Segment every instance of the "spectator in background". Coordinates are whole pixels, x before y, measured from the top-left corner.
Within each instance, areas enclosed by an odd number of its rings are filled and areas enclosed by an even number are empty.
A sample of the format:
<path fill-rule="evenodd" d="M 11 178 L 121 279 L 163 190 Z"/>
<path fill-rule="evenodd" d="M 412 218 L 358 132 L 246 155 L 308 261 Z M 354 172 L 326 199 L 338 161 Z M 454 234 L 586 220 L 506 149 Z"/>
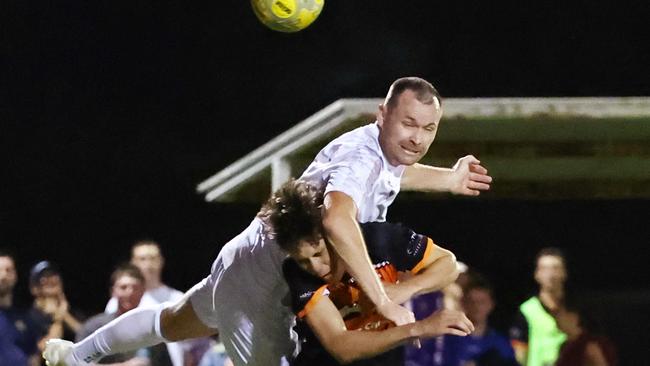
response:
<path fill-rule="evenodd" d="M 616 350 L 614 345 L 607 337 L 603 335 L 598 323 L 588 307 L 572 298 L 568 297 L 563 307 L 554 314 L 559 329 L 563 331 L 567 336 L 566 342 L 561 346 L 559 356 L 554 366 L 614 366 L 618 365 Z"/>
<path fill-rule="evenodd" d="M 461 337 L 446 335 L 444 339 L 443 365 L 448 366 L 517 366 L 515 355 L 507 337 L 500 334 L 489 325 L 489 317 L 493 310 L 495 305 L 493 289 L 488 280 L 478 273 L 472 272 L 466 276 L 467 282 L 461 286 L 462 292 L 460 300 L 460 306 L 475 327 L 474 332 L 466 337 Z"/>
<path fill-rule="evenodd" d="M 78 342 L 114 319 L 138 306 L 144 293 L 144 286 L 145 280 L 140 270 L 132 264 L 125 264 L 117 267 L 113 272 L 111 276 L 111 296 L 116 299 L 117 309 L 114 313 L 101 313 L 92 317 L 83 324 L 76 338 Z M 99 363 L 104 364 L 121 363 L 125 366 L 169 366 L 172 364 L 166 349 L 162 344 L 160 345 L 135 351 L 119 353 L 102 358 Z"/>
<path fill-rule="evenodd" d="M 226 352 L 225 347 L 219 339 L 218 335 L 213 335 L 215 336 L 210 337 L 213 341 L 210 348 L 204 353 L 198 365 L 199 366 L 234 366 L 231 360 L 228 356 Z"/>
<path fill-rule="evenodd" d="M 166 285 L 162 280 L 162 272 L 164 267 L 165 261 L 158 243 L 152 240 L 142 240 L 134 243 L 131 249 L 131 254 L 130 263 L 139 268 L 145 280 L 145 292 L 142 298 L 142 305 L 154 305 L 165 302 L 178 300 L 183 294 L 182 292 Z M 115 298 L 111 298 L 106 306 L 106 313 L 114 313 L 117 309 L 117 303 Z"/>
<path fill-rule="evenodd" d="M 424 319 L 436 311 L 443 309 L 456 310 L 460 310 L 460 297 L 462 294 L 462 290 L 461 286 L 467 282 L 468 274 L 467 276 L 468 266 L 464 263 L 457 260 L 457 266 L 459 275 L 455 282 L 451 283 L 441 290 L 419 295 L 413 298 L 408 302 L 408 306 L 414 313 L 416 320 Z M 445 337 L 440 336 L 434 338 L 421 340 L 421 346 L 417 347 L 410 345 L 405 347 L 405 366 L 417 366 L 442 365 L 443 358 L 444 341 Z"/>
<path fill-rule="evenodd" d="M 26 311 L 21 311 L 14 306 L 13 295 L 14 288 L 17 282 L 17 275 L 15 263 L 13 256 L 6 251 L 0 250 L 0 366 L 17 366 L 40 365 L 40 358 L 38 352 L 37 343 L 40 337 L 44 334 L 44 330 L 38 327 Z"/>
<path fill-rule="evenodd" d="M 57 266 L 49 261 L 42 261 L 31 267 L 29 280 L 31 293 L 34 298 L 33 305 L 31 310 L 32 318 L 39 323 L 41 328 L 46 329 L 47 332 L 44 337 L 39 340 L 38 345 L 40 351 L 44 349 L 45 342 L 51 338 L 60 338 L 68 340 L 74 340 L 76 333 L 81 329 L 81 324 L 76 316 L 71 314 L 70 308 L 64 292 L 63 281 Z"/>
<path fill-rule="evenodd" d="M 550 247 L 541 249 L 536 258 L 536 265 L 534 277 L 539 286 L 539 291 L 537 295 L 532 297 L 520 305 L 518 317 L 510 331 L 511 340 L 518 363 L 527 366 L 552 366 L 558 357 L 560 347 L 567 337 L 557 326 L 552 314 L 560 309 L 563 303 L 565 295 L 565 283 L 567 279 L 566 261 L 563 253 L 559 248 Z"/>
<path fill-rule="evenodd" d="M 130 262 L 140 269 L 145 280 L 145 292 L 139 306 L 150 306 L 160 304 L 166 302 L 175 302 L 181 298 L 183 293 L 165 284 L 162 280 L 162 272 L 164 267 L 165 261 L 159 244 L 153 240 L 147 239 L 135 242 L 131 249 L 131 255 Z M 193 345 L 192 341 L 182 343 L 176 342 L 167 344 L 168 351 L 174 366 L 185 366 L 185 358 L 183 347 L 187 348 L 188 357 L 190 354 L 190 349 Z M 117 308 L 117 301 L 113 296 L 106 305 L 106 313 L 114 313 Z M 191 362 L 192 366 L 197 362 Z"/>

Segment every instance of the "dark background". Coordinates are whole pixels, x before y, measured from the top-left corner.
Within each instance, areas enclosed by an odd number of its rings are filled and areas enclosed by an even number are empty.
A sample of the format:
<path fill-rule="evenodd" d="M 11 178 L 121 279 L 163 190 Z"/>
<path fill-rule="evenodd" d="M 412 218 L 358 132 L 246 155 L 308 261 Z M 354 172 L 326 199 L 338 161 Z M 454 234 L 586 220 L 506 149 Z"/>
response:
<path fill-rule="evenodd" d="M 344 97 L 381 97 L 395 77 L 417 74 L 433 82 L 445 97 L 552 96 L 650 96 L 650 53 L 644 34 L 648 22 L 646 2 L 533 1 L 521 3 L 457 1 L 382 1 L 328 0 L 321 16 L 309 29 L 293 35 L 269 31 L 256 20 L 247 1 L 92 1 L 0 1 L 0 149 L 2 176 L 0 187 L 0 245 L 16 252 L 21 278 L 18 300 L 29 303 L 25 281 L 29 266 L 46 257 L 62 265 L 70 302 L 90 314 L 101 310 L 107 298 L 108 275 L 114 263 L 128 258 L 128 248 L 135 239 L 148 236 L 160 241 L 167 257 L 166 282 L 183 290 L 204 277 L 221 246 L 244 227 L 257 211 L 257 205 L 207 204 L 195 191 L 196 184 L 331 102 Z M 599 305 L 618 343 L 630 354 L 648 348 L 646 342 L 631 335 L 646 331 L 649 270 L 642 250 L 649 242 L 648 201 L 496 201 L 487 194 L 478 199 L 459 199 L 430 203 L 396 202 L 388 219 L 403 221 L 447 244 L 462 260 L 483 270 L 495 281 L 500 302 L 497 323 L 503 327 L 515 305 L 533 291 L 532 268 L 534 252 L 543 245 L 563 246 L 569 253 L 573 286 Z"/>

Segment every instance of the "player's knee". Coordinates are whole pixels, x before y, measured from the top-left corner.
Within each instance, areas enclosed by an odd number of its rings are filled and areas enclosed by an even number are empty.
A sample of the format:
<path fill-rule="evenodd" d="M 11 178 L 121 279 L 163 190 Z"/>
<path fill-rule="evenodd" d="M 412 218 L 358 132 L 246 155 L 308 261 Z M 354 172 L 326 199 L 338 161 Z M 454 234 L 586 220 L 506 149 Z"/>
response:
<path fill-rule="evenodd" d="M 179 328 L 179 322 L 178 320 L 179 314 L 175 309 L 171 307 L 167 307 L 161 311 L 160 316 L 160 331 L 162 336 L 168 341 L 176 342 L 180 340 L 181 333 L 178 328 Z"/>
<path fill-rule="evenodd" d="M 190 301 L 185 301 L 181 300 L 178 304 L 175 304 L 162 310 L 160 314 L 160 324 L 161 334 L 166 340 L 174 342 L 192 338 L 208 336 L 216 333 L 216 329 L 212 329 L 203 324 L 195 313 Z"/>

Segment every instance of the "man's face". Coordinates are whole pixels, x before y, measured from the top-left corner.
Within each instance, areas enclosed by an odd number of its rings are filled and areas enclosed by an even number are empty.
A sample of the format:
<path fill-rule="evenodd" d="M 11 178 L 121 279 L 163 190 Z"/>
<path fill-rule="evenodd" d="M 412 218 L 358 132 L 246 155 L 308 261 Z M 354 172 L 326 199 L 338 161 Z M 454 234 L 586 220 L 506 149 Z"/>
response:
<path fill-rule="evenodd" d="M 322 238 L 316 241 L 301 240 L 296 249 L 289 253 L 290 257 L 294 259 L 301 268 L 312 274 L 321 278 L 330 283 L 338 282 L 343 277 L 344 271 L 343 267 L 338 265 L 340 261 L 334 256 L 330 256 L 330 252 L 324 239 Z"/>
<path fill-rule="evenodd" d="M 120 314 L 137 307 L 144 293 L 144 284 L 139 279 L 126 275 L 121 275 L 115 282 L 112 288 L 112 296 L 116 298 L 118 303 L 118 311 Z"/>
<path fill-rule="evenodd" d="M 535 279 L 542 288 L 547 289 L 557 289 L 562 288 L 567 277 L 566 271 L 563 259 L 560 257 L 552 255 L 543 255 L 538 259 L 535 274 Z"/>
<path fill-rule="evenodd" d="M 401 165 L 412 165 L 418 162 L 427 152 L 436 135 L 437 130 L 442 114 L 442 109 L 437 98 L 433 98 L 435 102 L 430 105 L 424 104 L 417 100 L 414 91 L 406 90 L 399 96 L 396 104 L 392 108 L 381 104 L 377 119 L 380 129 L 379 141 L 383 152 L 390 164 L 394 166 Z"/>
<path fill-rule="evenodd" d="M 491 295 L 488 290 L 480 288 L 472 288 L 463 295 L 462 304 L 463 309 L 471 321 L 477 323 L 482 323 L 487 322 L 488 318 L 494 307 L 494 303 Z"/>
<path fill-rule="evenodd" d="M 143 245 L 139 245 L 133 248 L 131 262 L 134 265 L 139 268 L 148 282 L 152 280 L 156 281 L 160 280 L 160 278 L 164 262 L 163 258 L 158 247 L 152 244 L 145 244 Z"/>
<path fill-rule="evenodd" d="M 6 295 L 12 292 L 17 280 L 17 276 L 14 262 L 12 258 L 5 256 L 0 256 L 0 296 Z"/>

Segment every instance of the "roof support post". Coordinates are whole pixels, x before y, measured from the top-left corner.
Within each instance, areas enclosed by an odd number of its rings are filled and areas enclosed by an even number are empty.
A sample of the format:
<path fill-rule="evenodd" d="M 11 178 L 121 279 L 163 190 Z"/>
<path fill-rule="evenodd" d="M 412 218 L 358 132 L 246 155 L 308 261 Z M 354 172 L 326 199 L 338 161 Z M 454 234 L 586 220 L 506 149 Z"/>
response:
<path fill-rule="evenodd" d="M 280 186 L 291 178 L 291 165 L 288 159 L 283 156 L 279 156 L 281 157 L 274 158 L 271 165 L 271 176 L 272 174 L 271 183 L 271 191 L 275 192 Z"/>

